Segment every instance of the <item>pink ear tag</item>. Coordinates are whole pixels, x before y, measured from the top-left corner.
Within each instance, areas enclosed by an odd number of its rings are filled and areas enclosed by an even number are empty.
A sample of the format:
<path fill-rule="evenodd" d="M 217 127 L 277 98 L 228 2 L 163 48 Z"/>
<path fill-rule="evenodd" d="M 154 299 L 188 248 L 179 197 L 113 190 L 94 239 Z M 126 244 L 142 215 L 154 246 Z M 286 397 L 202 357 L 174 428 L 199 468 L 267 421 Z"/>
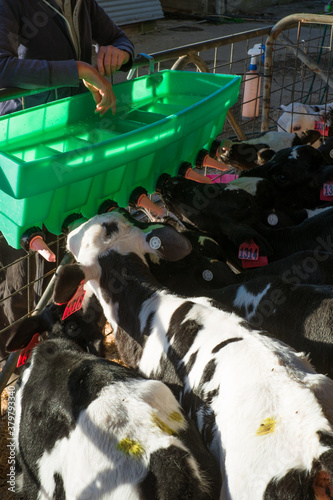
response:
<path fill-rule="evenodd" d="M 329 127 L 326 123 L 322 117 L 321 120 L 315 122 L 314 126 L 314 130 L 316 130 L 320 132 L 324 137 L 327 137 L 329 132 Z"/>
<path fill-rule="evenodd" d="M 264 266 L 268 264 L 268 260 L 266 256 L 259 256 L 259 248 L 257 244 L 251 239 L 251 240 L 245 242 L 241 244 L 239 248 L 238 257 L 242 262 L 242 267 L 245 268 L 259 267 Z"/>
<path fill-rule="evenodd" d="M 322 188 L 320 192 L 320 200 L 325 201 L 332 201 L 333 199 L 333 181 L 328 181 L 324 183 Z"/>
<path fill-rule="evenodd" d="M 31 355 L 33 349 L 36 345 L 40 343 L 39 335 L 41 334 L 37 333 L 36 333 L 32 338 L 29 344 L 22 350 L 18 359 L 17 366 L 17 368 L 25 364 L 29 359 Z"/>
<path fill-rule="evenodd" d="M 73 296 L 67 304 L 63 314 L 62 320 L 66 319 L 68 317 L 74 313 L 81 309 L 83 302 L 84 297 L 86 293 L 84 289 L 85 280 L 82 280 L 79 285 L 78 288 Z"/>

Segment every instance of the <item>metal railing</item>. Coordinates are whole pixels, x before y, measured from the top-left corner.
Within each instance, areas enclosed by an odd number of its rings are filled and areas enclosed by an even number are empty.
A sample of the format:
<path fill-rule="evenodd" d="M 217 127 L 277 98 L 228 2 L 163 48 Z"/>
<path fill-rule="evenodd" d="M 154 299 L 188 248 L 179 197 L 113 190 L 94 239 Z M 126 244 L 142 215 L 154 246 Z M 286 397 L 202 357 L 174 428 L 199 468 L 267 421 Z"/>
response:
<path fill-rule="evenodd" d="M 314 81 L 314 77 L 318 77 L 325 85 L 325 102 L 329 101 L 330 92 L 328 91 L 328 87 L 333 88 L 333 78 L 330 74 L 332 63 L 332 29 L 333 19 L 332 15 L 295 14 L 286 17 L 281 20 L 271 29 L 266 41 L 264 72 L 263 106 L 262 113 L 262 131 L 268 130 L 270 118 L 274 69 L 274 51 L 284 49 L 288 50 L 300 64 L 306 67 L 310 75 L 310 80 Z M 302 35 L 302 30 L 304 27 L 310 30 L 316 29 L 320 32 L 312 37 L 308 36 L 307 44 Z M 290 86 L 291 98 L 290 103 L 301 98 L 297 95 L 295 78 Z M 297 37 L 291 40 L 284 32 L 296 27 Z M 320 41 L 319 50 L 316 50 L 315 42 Z M 323 64 L 319 65 L 320 59 L 326 59 Z M 316 25 L 322 28 L 320 31 Z M 304 74 L 301 79 L 305 80 Z M 315 96 L 318 91 L 314 91 Z M 317 61 L 313 60 L 316 56 Z"/>

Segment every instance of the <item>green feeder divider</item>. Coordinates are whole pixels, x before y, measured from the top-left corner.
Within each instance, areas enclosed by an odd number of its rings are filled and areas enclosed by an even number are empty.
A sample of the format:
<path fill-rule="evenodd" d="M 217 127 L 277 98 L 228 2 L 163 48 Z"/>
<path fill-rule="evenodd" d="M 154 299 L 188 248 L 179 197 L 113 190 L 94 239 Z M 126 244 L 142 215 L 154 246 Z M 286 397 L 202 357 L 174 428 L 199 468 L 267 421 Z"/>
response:
<path fill-rule="evenodd" d="M 51 232 L 57 235 L 62 233 L 64 221 L 73 214 L 80 214 L 86 219 L 98 213 L 105 200 L 112 200 L 120 206 L 128 206 L 130 197 L 134 190 L 141 187 L 149 193 L 155 192 L 157 179 L 163 174 L 175 175 L 182 161 L 195 164 L 199 150 L 210 150 L 210 146 L 222 130 L 229 108 L 237 102 L 241 78 L 238 76 L 184 71 L 166 70 L 113 85 L 117 101 L 117 111 L 114 116 L 110 111 L 102 117 L 94 112 L 95 104 L 89 92 L 0 117 L 0 229 L 10 246 L 19 249 L 21 236 L 34 227 L 40 228 L 44 226 Z"/>

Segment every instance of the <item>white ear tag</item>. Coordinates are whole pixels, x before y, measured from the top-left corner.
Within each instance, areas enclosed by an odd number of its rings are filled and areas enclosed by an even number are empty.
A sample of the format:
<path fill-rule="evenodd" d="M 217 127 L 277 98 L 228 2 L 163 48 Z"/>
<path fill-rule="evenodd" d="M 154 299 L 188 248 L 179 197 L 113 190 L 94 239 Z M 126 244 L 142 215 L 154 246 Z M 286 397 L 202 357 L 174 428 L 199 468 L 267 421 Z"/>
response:
<path fill-rule="evenodd" d="M 211 281 L 213 279 L 213 275 L 212 271 L 206 269 L 206 270 L 203 271 L 202 276 L 205 281 Z"/>
<path fill-rule="evenodd" d="M 276 214 L 272 213 L 268 215 L 267 220 L 268 224 L 272 226 L 274 226 L 278 224 L 278 216 Z"/>
<path fill-rule="evenodd" d="M 149 242 L 150 247 L 155 250 L 159 249 L 161 246 L 161 241 L 159 237 L 155 236 L 151 238 Z"/>

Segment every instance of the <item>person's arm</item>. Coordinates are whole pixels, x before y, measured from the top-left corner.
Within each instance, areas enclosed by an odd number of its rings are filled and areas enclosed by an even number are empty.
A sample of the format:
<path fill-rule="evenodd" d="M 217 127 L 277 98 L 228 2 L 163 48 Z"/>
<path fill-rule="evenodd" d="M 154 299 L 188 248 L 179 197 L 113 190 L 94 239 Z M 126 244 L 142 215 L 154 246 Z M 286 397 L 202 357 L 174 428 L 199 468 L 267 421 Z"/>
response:
<path fill-rule="evenodd" d="M 40 57 L 32 58 L 19 57 L 18 51 L 24 51 L 24 45 L 28 43 L 40 43 L 40 33 L 36 29 L 36 34 L 25 27 L 29 26 L 27 19 L 25 26 L 21 27 L 23 11 L 21 13 L 19 2 L 14 1 L 0 0 L 0 88 L 8 88 L 15 87 L 29 89 L 72 86 L 75 87 L 79 86 L 79 81 L 77 67 L 76 63 L 74 59 L 60 61 L 56 60 L 50 61 Z"/>
<path fill-rule="evenodd" d="M 51 24 L 51 18 L 44 31 L 40 29 L 35 32 L 26 32 L 20 25 L 23 14 L 21 2 L 14 0 L 0 0 L 0 88 L 7 88 L 16 87 L 26 89 L 38 89 L 64 87 L 79 87 L 79 81 L 83 80 L 86 86 L 92 92 L 96 105 L 96 111 L 103 115 L 110 107 L 115 113 L 115 97 L 110 83 L 94 68 L 90 64 L 81 62 L 77 63 L 74 59 L 62 60 L 48 60 L 45 56 L 45 48 L 54 52 L 54 48 L 48 46 L 47 37 L 51 36 L 48 28 Z M 33 42 L 37 58 L 28 58 L 22 57 L 22 50 L 26 50 L 25 45 L 30 47 Z M 64 39 L 61 53 L 66 53 L 66 39 Z M 120 40 L 122 37 L 116 28 Z M 25 35 L 28 39 L 23 41 Z M 42 43 L 46 36 L 45 44 Z M 53 57 L 58 55 L 53 53 Z"/>
<path fill-rule="evenodd" d="M 119 70 L 130 61 L 131 55 L 127 52 L 111 45 L 106 46 L 100 46 L 97 57 L 97 68 L 101 75 L 109 76 Z"/>
<path fill-rule="evenodd" d="M 94 68 L 90 64 L 79 61 L 77 64 L 79 79 L 83 81 L 86 86 L 92 94 L 96 104 L 96 111 L 102 116 L 111 108 L 113 115 L 116 111 L 116 98 L 113 92 L 111 83 Z"/>
<path fill-rule="evenodd" d="M 134 58 L 134 46 L 123 30 L 112 21 L 103 9 L 99 6 L 95 0 L 91 0 L 91 11 L 90 11 L 92 31 L 92 36 L 95 42 L 99 45 L 99 49 L 97 59 L 97 67 L 101 74 L 108 76 L 118 70 L 129 71 L 132 66 Z"/>

